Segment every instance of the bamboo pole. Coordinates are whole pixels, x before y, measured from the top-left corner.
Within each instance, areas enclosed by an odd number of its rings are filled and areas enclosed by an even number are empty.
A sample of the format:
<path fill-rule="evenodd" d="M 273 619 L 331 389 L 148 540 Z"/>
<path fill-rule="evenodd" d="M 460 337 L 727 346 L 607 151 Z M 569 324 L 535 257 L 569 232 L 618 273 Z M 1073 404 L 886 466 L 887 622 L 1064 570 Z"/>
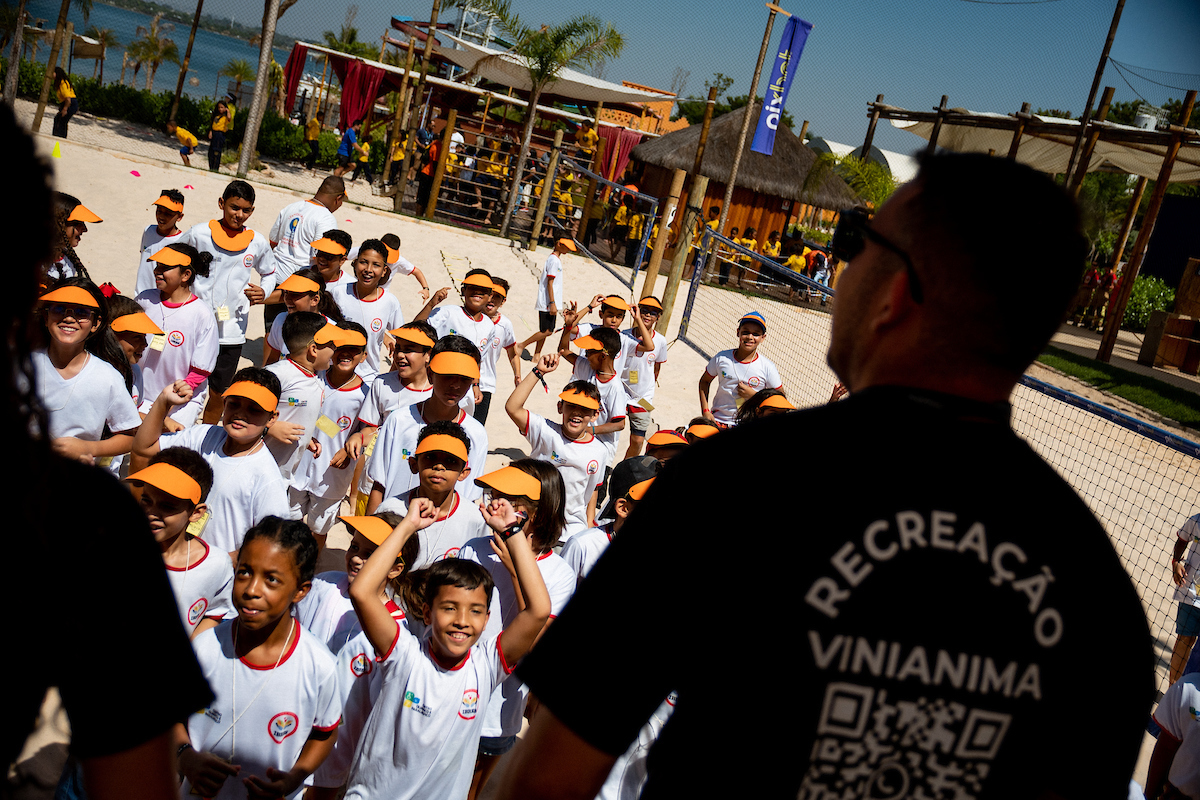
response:
<path fill-rule="evenodd" d="M 1008 160 L 1015 162 L 1021 139 L 1023 135 L 1026 121 L 1032 117 L 1030 113 L 1030 103 L 1024 102 L 1020 111 L 1015 116 L 1018 122 L 1011 141 L 1007 156 Z"/>
<path fill-rule="evenodd" d="M 401 84 L 401 89 L 390 135 L 390 144 L 387 155 L 387 161 L 385 165 L 383 181 L 385 185 L 390 181 L 394 167 L 394 159 L 395 151 L 400 141 L 400 133 L 404 125 L 410 89 L 410 74 L 414 57 L 415 41 L 410 37 L 407 44 L 405 71 Z"/>
<path fill-rule="evenodd" d="M 657 281 L 669 237 L 670 227 L 669 223 L 676 208 L 681 194 L 687 173 L 681 169 L 675 169 L 667 201 L 662 210 L 659 232 L 646 272 L 640 297 L 644 298 L 655 293 Z M 644 224 L 652 224 L 654 220 L 649 220 Z"/>
<path fill-rule="evenodd" d="M 326 80 L 327 73 L 329 66 L 329 56 L 327 53 L 324 59 L 320 86 L 318 87 L 317 94 L 316 113 L 320 113 L 323 109 L 324 102 L 328 99 L 328 90 Z M 322 122 L 322 129 L 325 127 Z"/>
<path fill-rule="evenodd" d="M 1114 273 L 1122 257 L 1147 185 L 1149 180 L 1145 177 L 1139 177 L 1123 222 L 1117 245 L 1114 249 L 1111 264 Z"/>
<path fill-rule="evenodd" d="M 881 113 L 880 106 L 884 98 L 884 94 L 878 94 L 874 103 L 868 105 L 871 109 L 869 116 L 868 130 L 862 146 L 862 152 L 865 157 L 870 151 L 877 124 Z"/>
<path fill-rule="evenodd" d="M 63 0 L 57 21 L 50 54 L 31 130 L 35 133 L 39 132 L 43 118 L 54 76 L 54 68 L 58 65 L 58 61 L 61 51 L 68 12 L 71 0 Z"/>
<path fill-rule="evenodd" d="M 1091 129 L 1088 133 L 1077 168 L 1069 180 L 1069 191 L 1073 197 L 1078 198 L 1082 182 L 1087 173 L 1089 163 L 1100 133 L 1100 127 L 1096 123 L 1105 122 L 1115 90 L 1114 87 L 1106 87 L 1102 96 L 1100 107 L 1093 123 L 1089 125 Z"/>
<path fill-rule="evenodd" d="M 409 103 L 410 107 L 418 107 L 423 100 L 424 91 L 440 9 L 441 0 L 433 0 L 429 25 L 426 31 L 426 38 L 418 80 L 412 94 L 413 103 Z M 397 214 L 401 212 L 417 136 L 417 121 L 420 115 L 408 113 L 407 129 L 408 129 L 399 187 L 394 196 L 394 209 Z"/>
<path fill-rule="evenodd" d="M 688 196 L 675 251 L 662 299 L 663 312 L 656 326 L 657 331 L 666 335 L 681 280 L 687 253 L 689 252 L 697 223 L 701 218 L 701 207 L 707 192 L 708 178 L 702 175 L 695 175 Z M 699 274 L 694 274 L 691 280 L 699 280 Z M 664 232 L 660 227 L 660 237 Z"/>
<path fill-rule="evenodd" d="M 529 242 L 527 249 L 532 253 L 535 249 L 540 236 L 545 216 L 552 194 L 563 137 L 563 129 L 557 129 L 554 134 L 554 138 L 548 161 L 542 188 L 537 205 Z"/>
<path fill-rule="evenodd" d="M 435 213 L 441 186 L 443 181 L 456 121 L 456 109 L 449 109 L 441 143 L 440 150 L 428 201 L 423 215 L 428 219 L 432 219 Z"/>
<path fill-rule="evenodd" d="M 267 102 L 272 47 L 278 16 L 279 4 L 274 0 L 267 0 L 266 14 L 260 46 L 260 53 L 255 85 L 242 142 L 237 173 L 238 177 L 245 177 L 249 170 L 255 153 L 261 123 Z"/>
<path fill-rule="evenodd" d="M 1119 329 L 1133 284 L 1137 276 L 1168 186 L 1173 165 L 1182 143 L 1183 133 L 1175 133 L 1167 150 L 1126 269 L 1119 282 L 1117 292 L 1108 305 L 1097 359 L 1106 362 L 1110 361 Z M 1186 127 L 1194 107 L 1197 91 L 1190 90 L 1185 97 L 1179 124 Z"/>
<path fill-rule="evenodd" d="M 722 206 L 718 229 L 719 233 L 724 231 L 735 187 L 743 150 L 748 133 L 752 114 L 756 102 L 758 85 L 776 14 L 781 12 L 790 17 L 789 13 L 769 2 L 765 6 L 769 9 L 769 15 L 757 60 L 748 97 L 748 103 L 744 114 L 731 169 Z"/>
<path fill-rule="evenodd" d="M 176 117 L 190 58 L 192 51 L 196 32 L 201 16 L 204 0 L 197 0 L 197 5 L 190 30 L 183 60 L 180 68 L 180 72 L 169 116 L 169 121 L 174 122 Z"/>
<path fill-rule="evenodd" d="M 26 0 L 19 0 L 18 10 L 15 17 L 14 32 L 8 63 L 17 67 L 10 68 L 6 75 L 3 93 L 4 102 L 11 106 L 14 105 L 18 86 L 19 66 L 24 38 L 24 27 L 27 14 L 26 7 Z"/>
<path fill-rule="evenodd" d="M 931 155 L 935 153 L 945 115 L 948 110 L 947 103 L 948 97 L 943 95 L 938 107 L 934 109 L 937 113 L 937 115 L 925 153 Z M 865 163 L 869 154 L 865 151 L 862 156 Z"/>
<path fill-rule="evenodd" d="M 1125 0 L 1118 0 L 1104 47 L 1092 82 L 1079 129 L 1075 139 L 1064 176 L 1064 184 L 1069 180 L 1075 168 L 1076 160 L 1085 133 L 1089 125 L 1091 108 L 1103 74 L 1123 10 Z"/>

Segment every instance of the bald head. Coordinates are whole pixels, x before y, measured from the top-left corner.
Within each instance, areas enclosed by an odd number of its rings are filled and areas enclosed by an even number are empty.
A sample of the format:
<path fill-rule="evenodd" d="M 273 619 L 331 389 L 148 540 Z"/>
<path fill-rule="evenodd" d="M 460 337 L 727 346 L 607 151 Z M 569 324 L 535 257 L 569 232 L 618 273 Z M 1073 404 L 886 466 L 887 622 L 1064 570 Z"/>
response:
<path fill-rule="evenodd" d="M 344 197 L 346 189 L 344 180 L 340 177 L 332 175 L 325 177 L 314 197 L 323 200 Z"/>

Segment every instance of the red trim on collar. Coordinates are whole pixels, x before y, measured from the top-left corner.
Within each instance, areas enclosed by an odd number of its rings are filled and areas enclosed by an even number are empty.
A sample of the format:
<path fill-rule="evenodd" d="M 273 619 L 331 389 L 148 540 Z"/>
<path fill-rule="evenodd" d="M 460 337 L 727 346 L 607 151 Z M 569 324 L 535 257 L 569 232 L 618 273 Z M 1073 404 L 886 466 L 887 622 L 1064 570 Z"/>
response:
<path fill-rule="evenodd" d="M 289 356 L 286 360 L 308 377 L 315 377 L 315 373 L 311 372 L 307 369 L 297 363 Z"/>
<path fill-rule="evenodd" d="M 295 636 L 289 648 L 276 665 L 268 666 L 261 666 L 250 663 L 243 657 L 238 658 L 242 663 L 250 669 L 268 671 L 273 669 L 286 663 L 296 650 L 304 627 L 293 617 L 288 618 L 295 627 Z"/>
<path fill-rule="evenodd" d="M 192 294 L 188 299 L 181 303 L 173 303 L 164 299 L 160 299 L 161 304 L 169 308 L 179 308 L 188 304 L 198 299 L 198 295 Z"/>
<path fill-rule="evenodd" d="M 452 490 L 454 495 L 454 502 L 450 511 L 444 516 L 439 516 L 435 519 L 435 523 L 446 520 L 453 516 L 454 514 L 459 508 L 461 504 L 461 499 L 459 494 L 456 490 Z"/>
<path fill-rule="evenodd" d="M 164 565 L 168 571 L 177 572 L 184 572 L 200 565 L 208 555 L 210 550 L 208 545 L 201 538 L 195 538 L 195 541 L 201 545 L 202 551 L 199 557 L 194 563 L 190 563 L 186 568 L 178 568 L 168 565 Z"/>
<path fill-rule="evenodd" d="M 472 649 L 469 649 L 464 657 L 453 667 L 444 667 L 437 659 L 433 652 L 432 643 L 431 638 L 427 643 L 430 658 L 439 668 L 449 671 L 457 671 L 463 668 L 469 660 Z"/>

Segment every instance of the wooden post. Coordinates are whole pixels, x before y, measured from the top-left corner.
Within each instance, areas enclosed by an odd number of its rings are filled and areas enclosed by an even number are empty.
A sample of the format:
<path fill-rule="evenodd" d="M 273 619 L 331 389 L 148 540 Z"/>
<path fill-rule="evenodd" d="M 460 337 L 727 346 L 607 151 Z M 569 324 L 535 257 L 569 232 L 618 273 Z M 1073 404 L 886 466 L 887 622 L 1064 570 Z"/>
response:
<path fill-rule="evenodd" d="M 16 94 L 18 85 L 19 69 L 23 39 L 25 20 L 28 15 L 25 9 L 25 0 L 20 0 L 14 23 L 14 33 L 7 63 L 11 65 L 17 65 L 17 69 L 10 69 L 6 75 L 3 93 L 3 101 L 11 106 L 15 104 Z M 103 61 L 101 61 L 101 84 L 102 82 L 102 69 Z"/>
<path fill-rule="evenodd" d="M 803 120 L 802 127 L 798 137 L 803 144 L 806 135 L 809 124 L 809 120 Z"/>
<path fill-rule="evenodd" d="M 864 157 L 870 152 L 876 127 L 880 116 L 880 106 L 884 98 L 884 94 L 878 94 L 874 103 L 869 104 L 870 111 L 868 129 L 861 151 Z"/>
<path fill-rule="evenodd" d="M 669 222 L 679 200 L 687 173 L 683 170 L 675 169 L 667 201 L 662 210 L 659 232 L 646 272 L 640 297 L 644 298 L 655 293 L 658 276 L 669 238 L 670 227 Z M 644 224 L 653 224 L 653 220 L 649 220 Z"/>
<path fill-rule="evenodd" d="M 323 64 L 321 83 L 316 92 L 317 97 L 316 108 L 314 116 L 322 111 L 324 102 L 328 99 L 328 93 L 326 81 L 326 77 L 329 66 L 329 60 L 330 56 L 326 53 Z M 324 129 L 323 122 L 320 129 Z"/>
<path fill-rule="evenodd" d="M 485 96 L 485 105 L 484 107 L 480 125 L 480 135 L 484 134 L 486 131 L 486 122 L 490 106 L 490 102 L 492 95 L 489 91 Z"/>
<path fill-rule="evenodd" d="M 412 101 L 409 105 L 414 108 L 419 106 L 423 99 L 426 77 L 428 72 L 440 8 L 441 0 L 433 0 L 429 26 L 426 32 L 427 36 L 422 57 L 421 67 L 417 82 L 412 94 Z M 402 173 L 399 179 L 399 187 L 394 196 L 394 209 L 397 214 L 402 210 L 403 198 L 406 192 L 408 177 L 416 144 L 418 114 L 409 113 L 406 125 L 408 130 L 402 167 Z"/>
<path fill-rule="evenodd" d="M 717 87 L 710 87 L 708 96 L 695 158 L 691 172 L 694 180 L 700 173 L 716 101 Z"/>
<path fill-rule="evenodd" d="M 414 40 L 410 37 L 407 46 L 405 73 L 402 79 L 401 89 L 390 135 L 390 144 L 384 169 L 383 184 L 387 184 L 391 178 L 394 167 L 394 160 L 395 150 L 399 143 L 400 131 L 403 130 L 404 116 L 407 110 L 408 97 L 410 88 L 409 77 L 414 57 Z"/>
<path fill-rule="evenodd" d="M 260 52 L 254 92 L 248 112 L 237 170 L 238 177 L 245 177 L 249 170 L 257 147 L 259 131 L 267 103 L 267 99 L 272 48 L 278 16 L 279 4 L 273 0 L 268 0 L 260 45 Z"/>
<path fill-rule="evenodd" d="M 702 175 L 695 175 L 689 192 L 675 251 L 662 299 L 663 311 L 656 327 L 657 331 L 666 335 L 687 256 L 690 251 L 697 224 L 702 218 L 702 206 L 707 192 L 708 178 Z M 699 275 L 693 275 L 691 280 L 699 280 Z M 660 237 L 664 231 L 660 226 Z"/>
<path fill-rule="evenodd" d="M 945 114 L 948 109 L 947 104 L 948 97 L 943 94 L 939 107 L 934 109 L 937 113 L 930 139 L 925 152 L 930 155 L 934 154 Z M 867 157 L 868 153 L 864 151 L 863 155 L 864 161 Z"/>
<path fill-rule="evenodd" d="M 54 69 L 57 65 L 62 46 L 64 32 L 71 0 L 63 0 L 57 21 L 50 54 L 31 130 L 35 133 L 39 132 L 53 82 Z M 23 31 L 14 31 L 14 35 L 23 36 Z"/>
<path fill-rule="evenodd" d="M 1104 47 L 1098 64 L 1081 119 L 1080 127 L 1075 139 L 1064 176 L 1064 186 L 1068 182 L 1075 168 L 1076 160 L 1082 141 L 1090 120 L 1091 107 L 1098 89 L 1115 36 L 1126 0 L 1118 0 Z"/>
<path fill-rule="evenodd" d="M 1122 257 L 1148 182 L 1147 177 L 1139 177 L 1123 222 L 1117 245 L 1114 249 L 1111 264 L 1114 273 Z"/>
<path fill-rule="evenodd" d="M 1090 129 L 1087 133 L 1087 140 L 1083 148 L 1078 165 L 1073 176 L 1071 176 L 1068 190 L 1074 198 L 1078 198 L 1083 178 L 1086 176 L 1090 159 L 1100 134 L 1100 128 L 1094 124 L 1089 124 Z M 1095 118 L 1096 123 L 1105 121 L 1115 91 L 1114 87 L 1105 87 L 1100 106 Z"/>
<path fill-rule="evenodd" d="M 201 15 L 204 0 L 197 0 L 197 5 L 191 27 L 183 61 L 180 67 L 180 72 L 169 116 L 170 123 L 175 121 L 192 50 L 196 32 Z"/>
<path fill-rule="evenodd" d="M 1119 329 L 1133 284 L 1136 279 L 1166 191 L 1175 159 L 1181 147 L 1183 133 L 1177 131 L 1171 138 L 1136 241 L 1124 274 L 1120 278 L 1116 295 L 1111 299 L 1106 312 L 1101 342 L 1096 359 L 1106 362 L 1110 361 Z M 1197 90 L 1190 90 L 1185 97 L 1179 124 L 1186 127 L 1194 107 Z"/>
<path fill-rule="evenodd" d="M 528 249 L 532 253 L 535 249 L 539 239 L 546 211 L 552 196 L 558 161 L 563 138 L 563 129 L 557 129 L 554 134 L 553 144 L 550 152 L 543 184 L 542 190 L 539 196 L 529 242 Z M 513 191 L 519 190 L 519 186 L 514 185 Z"/>
<path fill-rule="evenodd" d="M 1015 161 L 1020 143 L 1025 127 L 1027 121 L 1032 118 L 1030 111 L 1030 103 L 1024 101 L 1020 111 L 1015 115 L 1018 120 L 1017 126 L 1014 132 L 1013 136 L 1007 156 L 1008 160 Z"/>
<path fill-rule="evenodd" d="M 435 212 L 449 154 L 456 120 L 456 109 L 450 109 L 447 117 L 429 198 L 423 215 L 428 219 L 432 219 Z"/>

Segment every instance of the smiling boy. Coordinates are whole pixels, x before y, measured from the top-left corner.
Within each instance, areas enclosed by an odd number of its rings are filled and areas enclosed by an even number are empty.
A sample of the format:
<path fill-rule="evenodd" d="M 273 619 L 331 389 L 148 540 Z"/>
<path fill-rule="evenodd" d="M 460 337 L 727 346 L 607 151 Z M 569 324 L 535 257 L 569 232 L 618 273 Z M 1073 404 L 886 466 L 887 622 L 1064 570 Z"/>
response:
<path fill-rule="evenodd" d="M 711 359 L 699 381 L 699 391 L 701 414 L 722 429 L 730 427 L 735 423 L 736 414 L 742 403 L 763 389 L 777 389 L 783 386 L 775 364 L 756 351 L 767 335 L 765 317 L 757 311 L 751 311 L 740 318 L 737 330 L 739 344 L 736 349 L 722 351 Z M 715 379 L 718 385 L 710 407 L 709 400 L 710 387 Z"/>
<path fill-rule="evenodd" d="M 460 335 L 475 343 L 478 347 L 482 357 L 490 345 L 495 323 L 485 312 L 495 288 L 489 274 L 483 269 L 470 270 L 462 283 L 460 291 L 463 301 L 462 307 L 437 308 L 438 304 L 446 299 L 450 291 L 449 287 L 440 288 L 416 316 L 415 320 L 427 320 L 437 332 L 439 338 L 448 335 Z M 482 402 L 482 396 L 477 386 L 473 391 L 476 405 Z"/>

